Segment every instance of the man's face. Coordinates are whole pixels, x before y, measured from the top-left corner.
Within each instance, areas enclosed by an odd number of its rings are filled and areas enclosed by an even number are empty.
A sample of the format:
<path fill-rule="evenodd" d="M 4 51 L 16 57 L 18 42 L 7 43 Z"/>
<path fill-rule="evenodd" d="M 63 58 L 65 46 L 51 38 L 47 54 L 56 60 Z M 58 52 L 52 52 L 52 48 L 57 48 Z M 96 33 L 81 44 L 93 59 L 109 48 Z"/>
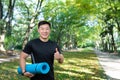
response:
<path fill-rule="evenodd" d="M 38 30 L 39 34 L 40 32 L 40 37 L 43 39 L 48 39 L 50 32 L 50 28 L 48 24 L 43 24 L 45 25 L 41 25 Z"/>

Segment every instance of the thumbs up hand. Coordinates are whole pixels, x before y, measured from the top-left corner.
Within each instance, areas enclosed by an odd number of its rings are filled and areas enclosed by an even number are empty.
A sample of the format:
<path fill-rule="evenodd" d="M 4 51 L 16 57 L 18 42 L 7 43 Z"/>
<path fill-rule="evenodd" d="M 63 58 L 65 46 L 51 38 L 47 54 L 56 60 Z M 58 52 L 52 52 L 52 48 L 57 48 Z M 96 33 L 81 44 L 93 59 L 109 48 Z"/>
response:
<path fill-rule="evenodd" d="M 61 59 L 60 58 L 60 54 L 57 47 L 55 51 L 56 51 L 54 54 L 54 58 L 57 60 Z"/>

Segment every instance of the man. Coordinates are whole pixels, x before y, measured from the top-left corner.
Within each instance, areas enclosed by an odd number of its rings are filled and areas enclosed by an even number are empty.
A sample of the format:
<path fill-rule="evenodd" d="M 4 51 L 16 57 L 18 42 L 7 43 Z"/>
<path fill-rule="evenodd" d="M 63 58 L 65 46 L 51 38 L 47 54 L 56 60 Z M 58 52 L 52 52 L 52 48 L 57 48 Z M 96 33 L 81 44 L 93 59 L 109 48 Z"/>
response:
<path fill-rule="evenodd" d="M 49 41 L 50 30 L 51 32 L 50 28 L 51 30 L 51 24 L 49 22 L 45 21 L 42 21 L 38 23 L 38 31 L 40 35 L 40 37 L 36 39 L 32 40 L 28 42 L 23 50 L 20 55 L 20 66 L 22 70 L 23 75 L 30 78 L 30 80 L 54 80 L 54 73 L 53 69 L 54 70 L 53 66 L 54 62 L 54 59 L 58 61 L 59 63 L 63 63 L 64 57 L 61 53 L 59 48 L 57 44 L 54 42 L 50 40 Z M 32 74 L 28 72 L 25 71 L 26 59 L 30 54 L 32 54 L 34 59 L 35 63 L 47 62 L 48 63 L 50 67 L 50 71 L 46 74 Z M 33 63 L 33 58 L 32 61 Z"/>

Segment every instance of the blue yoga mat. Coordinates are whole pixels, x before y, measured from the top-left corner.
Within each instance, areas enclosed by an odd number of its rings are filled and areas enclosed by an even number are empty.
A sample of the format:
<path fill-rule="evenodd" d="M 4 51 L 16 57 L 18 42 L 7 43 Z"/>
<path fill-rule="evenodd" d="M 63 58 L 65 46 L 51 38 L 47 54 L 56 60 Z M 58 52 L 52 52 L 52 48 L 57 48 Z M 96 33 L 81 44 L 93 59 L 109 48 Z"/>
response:
<path fill-rule="evenodd" d="M 30 64 L 26 64 L 26 68 L 25 68 L 27 73 L 28 72 L 29 72 L 33 74 L 47 74 L 49 72 L 50 68 L 48 64 L 49 63 L 43 62 L 42 63 Z M 21 71 L 20 65 L 17 70 L 18 72 L 18 74 L 22 74 L 22 69 Z"/>

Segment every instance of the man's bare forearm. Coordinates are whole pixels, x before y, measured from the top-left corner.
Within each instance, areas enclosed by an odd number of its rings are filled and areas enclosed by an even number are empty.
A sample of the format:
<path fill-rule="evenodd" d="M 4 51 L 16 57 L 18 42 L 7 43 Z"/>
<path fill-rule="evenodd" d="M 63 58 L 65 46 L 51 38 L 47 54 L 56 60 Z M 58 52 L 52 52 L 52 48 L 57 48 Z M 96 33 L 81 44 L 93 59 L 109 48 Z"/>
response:
<path fill-rule="evenodd" d="M 26 60 L 27 55 L 23 52 L 22 52 L 20 56 L 20 66 L 22 70 L 23 74 L 25 72 Z"/>
<path fill-rule="evenodd" d="M 25 68 L 26 64 L 25 59 L 22 59 L 21 57 L 20 62 L 20 66 L 22 70 L 22 72 L 25 72 Z"/>

